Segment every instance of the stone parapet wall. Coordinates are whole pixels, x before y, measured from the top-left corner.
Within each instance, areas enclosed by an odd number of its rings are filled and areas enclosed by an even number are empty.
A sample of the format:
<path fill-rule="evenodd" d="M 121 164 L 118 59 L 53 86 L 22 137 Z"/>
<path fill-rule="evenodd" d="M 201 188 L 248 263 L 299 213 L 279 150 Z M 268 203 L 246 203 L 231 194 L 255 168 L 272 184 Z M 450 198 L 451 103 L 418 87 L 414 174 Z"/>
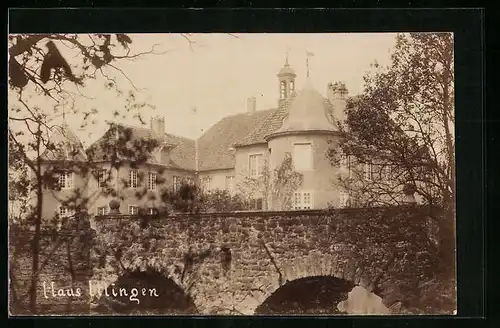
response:
<path fill-rule="evenodd" d="M 127 271 L 155 269 L 171 279 L 193 299 L 200 313 L 228 313 L 229 309 L 246 314 L 252 314 L 256 307 L 287 281 L 310 276 L 332 276 L 353 282 L 381 296 L 386 306 L 396 309 L 419 307 L 419 285 L 431 278 L 437 265 L 437 250 L 426 227 L 426 220 L 430 213 L 426 207 L 399 207 L 321 211 L 215 213 L 192 215 L 179 215 L 162 218 L 119 216 L 102 217 L 96 220 L 97 241 L 93 250 L 95 280 L 112 282 Z"/>

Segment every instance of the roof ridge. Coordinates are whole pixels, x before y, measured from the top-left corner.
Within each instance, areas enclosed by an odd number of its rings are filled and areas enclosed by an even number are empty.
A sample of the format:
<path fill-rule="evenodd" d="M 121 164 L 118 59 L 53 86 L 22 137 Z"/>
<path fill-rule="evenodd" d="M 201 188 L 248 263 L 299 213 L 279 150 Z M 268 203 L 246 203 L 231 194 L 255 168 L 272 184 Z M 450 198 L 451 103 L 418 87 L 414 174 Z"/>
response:
<path fill-rule="evenodd" d="M 150 131 L 152 132 L 153 131 L 149 128 L 141 126 L 141 127 L 133 125 L 121 123 L 111 122 L 108 121 L 107 123 L 121 126 L 134 129 L 140 129 Z M 186 137 L 170 133 L 165 132 L 165 135 L 169 135 L 168 136 L 180 138 L 192 141 L 196 140 Z"/>
<path fill-rule="evenodd" d="M 249 112 L 247 111 L 230 115 L 223 117 L 221 120 L 228 118 L 239 116 L 248 115 L 260 114 L 267 111 L 271 111 L 277 109 L 275 108 L 267 108 L 269 109 L 258 110 L 252 111 L 254 112 Z"/>

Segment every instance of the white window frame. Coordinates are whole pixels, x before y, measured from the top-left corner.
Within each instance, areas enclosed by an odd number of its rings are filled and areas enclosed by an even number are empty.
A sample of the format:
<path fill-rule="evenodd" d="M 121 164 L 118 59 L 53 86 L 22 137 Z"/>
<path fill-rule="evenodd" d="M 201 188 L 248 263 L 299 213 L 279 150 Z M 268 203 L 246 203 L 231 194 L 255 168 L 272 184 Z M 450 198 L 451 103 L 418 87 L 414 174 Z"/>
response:
<path fill-rule="evenodd" d="M 107 187 L 107 180 L 108 170 L 106 169 L 99 169 L 98 171 L 97 178 L 98 188 L 103 188 Z M 102 176 L 101 174 L 102 172 Z"/>
<path fill-rule="evenodd" d="M 75 215 L 75 209 L 69 209 L 67 206 L 59 205 L 58 209 L 58 213 L 59 217 L 63 218 L 64 217 L 70 217 Z"/>
<path fill-rule="evenodd" d="M 308 190 L 303 190 L 305 191 L 297 191 L 293 193 L 292 204 L 293 209 L 296 210 L 306 210 L 313 209 L 314 205 L 314 197 L 313 192 Z M 309 195 L 309 202 L 307 205 L 305 202 L 305 195 Z M 298 202 L 297 200 L 298 197 Z"/>
<path fill-rule="evenodd" d="M 265 198 L 261 197 L 250 198 L 250 209 L 253 211 L 263 211 L 264 209 L 264 199 Z M 257 205 L 259 200 L 260 200 L 261 206 L 261 207 L 259 210 Z"/>
<path fill-rule="evenodd" d="M 173 192 L 177 192 L 179 191 L 182 184 L 182 177 L 180 176 L 173 176 L 172 179 L 172 188 Z"/>
<path fill-rule="evenodd" d="M 136 189 L 138 186 L 138 170 L 134 169 L 130 169 L 129 172 L 129 188 Z"/>
<path fill-rule="evenodd" d="M 139 206 L 135 205 L 128 205 L 128 214 L 131 215 L 137 215 L 139 212 Z M 135 211 L 133 211 L 134 207 L 136 209 L 136 213 L 132 213 Z"/>
<path fill-rule="evenodd" d="M 340 191 L 339 194 L 339 207 L 343 208 L 348 207 L 349 203 L 349 199 L 350 197 L 348 193 L 344 191 Z"/>
<path fill-rule="evenodd" d="M 209 191 L 211 190 L 211 186 L 212 178 L 213 177 L 207 176 L 202 179 L 202 187 L 204 191 Z"/>
<path fill-rule="evenodd" d="M 74 172 L 69 171 L 65 171 L 59 175 L 59 185 L 61 189 L 73 189 L 74 187 Z"/>
<path fill-rule="evenodd" d="M 292 150 L 292 160 L 293 166 L 295 171 L 299 172 L 303 172 L 310 171 L 314 170 L 314 144 L 311 142 L 295 142 L 297 143 L 293 143 Z M 305 146 L 303 145 L 308 145 L 310 146 L 309 167 L 306 168 L 302 167 L 298 167 L 296 158 L 300 156 L 296 156 L 296 146 L 302 146 L 300 145 Z"/>
<path fill-rule="evenodd" d="M 372 163 L 364 163 L 363 166 L 363 179 L 367 181 L 371 181 L 373 180 L 372 178 L 373 174 L 372 167 Z"/>
<path fill-rule="evenodd" d="M 156 191 L 157 189 L 157 173 L 155 172 L 150 172 L 152 171 L 148 172 L 148 191 Z"/>
<path fill-rule="evenodd" d="M 109 206 L 107 205 L 105 206 L 101 206 L 97 207 L 96 213 L 97 211 L 97 216 L 100 216 L 109 214 Z M 102 214 L 99 213 L 100 208 L 101 209 L 104 209 L 104 213 Z"/>
<path fill-rule="evenodd" d="M 228 175 L 226 176 L 225 185 L 225 189 L 231 193 L 234 191 L 234 186 L 235 176 L 233 175 Z"/>
<path fill-rule="evenodd" d="M 154 207 L 149 207 L 147 210 L 148 215 L 155 215 L 157 213 L 157 209 Z"/>
<path fill-rule="evenodd" d="M 248 168 L 249 176 L 252 178 L 257 178 L 263 175 L 264 167 L 264 155 L 261 151 L 260 153 L 255 153 L 249 154 L 248 164 Z M 255 158 L 255 173 L 252 172 L 252 158 Z"/>

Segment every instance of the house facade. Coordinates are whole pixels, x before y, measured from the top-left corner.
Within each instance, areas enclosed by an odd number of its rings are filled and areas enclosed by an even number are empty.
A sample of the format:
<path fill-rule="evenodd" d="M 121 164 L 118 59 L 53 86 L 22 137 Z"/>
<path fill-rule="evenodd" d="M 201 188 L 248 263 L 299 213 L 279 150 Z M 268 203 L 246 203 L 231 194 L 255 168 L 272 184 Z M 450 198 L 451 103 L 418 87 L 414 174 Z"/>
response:
<path fill-rule="evenodd" d="M 60 181 L 63 188 L 56 193 L 61 195 L 76 190 L 85 197 L 88 213 L 96 215 L 108 214 L 111 200 L 118 199 L 120 213 L 136 214 L 141 207 L 153 212 L 162 202 L 159 195 L 163 188 L 175 190 L 184 182 L 199 184 L 205 191 L 226 190 L 232 194 L 241 194 L 251 201 L 254 210 L 280 210 L 284 209 L 279 199 L 272 196 L 275 169 L 281 165 L 285 158 L 291 158 L 294 170 L 302 175 L 302 184 L 295 190 L 291 191 L 292 209 L 321 209 L 330 205 L 341 207 L 347 205 L 347 197 L 336 184 L 338 175 L 345 173 L 343 167 L 333 165 L 327 156 L 327 151 L 339 142 L 340 135 L 337 122 L 343 120 L 347 97 L 347 88 L 340 83 L 326 85 L 326 96 L 321 95 L 307 80 L 301 88 L 296 89 L 296 74 L 287 61 L 277 75 L 279 99 L 276 107 L 264 110 L 256 110 L 256 98 L 248 98 L 246 112 L 226 117 L 215 124 L 196 140 L 171 135 L 165 131 L 165 118 L 159 117 L 152 118 L 150 128 L 127 126 L 111 123 L 108 131 L 84 152 L 81 144 L 68 128 L 62 135 L 71 135 L 66 142 L 68 148 L 78 149 L 79 157 L 71 160 L 92 163 L 92 170 L 82 175 L 69 171 Z M 47 197 L 44 201 L 46 211 L 65 215 L 66 211 L 52 191 L 47 191 Z M 139 165 L 131 164 L 127 157 L 146 156 Z M 113 152 L 114 148 L 124 148 L 128 151 Z M 46 158 L 47 165 L 51 164 L 56 158 Z M 113 165 L 118 161 L 121 165 Z"/>

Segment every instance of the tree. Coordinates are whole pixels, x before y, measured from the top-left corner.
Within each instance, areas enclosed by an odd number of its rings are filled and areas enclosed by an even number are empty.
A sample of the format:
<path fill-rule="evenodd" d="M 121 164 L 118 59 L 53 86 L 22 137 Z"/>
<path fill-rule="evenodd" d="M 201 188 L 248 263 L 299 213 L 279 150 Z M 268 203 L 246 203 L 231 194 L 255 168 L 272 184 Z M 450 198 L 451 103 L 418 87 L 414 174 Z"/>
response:
<path fill-rule="evenodd" d="M 398 35 L 390 66 L 383 70 L 375 63 L 376 70 L 366 75 L 363 93 L 349 102 L 346 109 L 347 119 L 341 126 L 344 138 L 337 149 L 330 149 L 331 161 L 337 163 L 343 154 L 351 155 L 359 163 L 369 163 L 380 164 L 376 169 L 381 169 L 385 166 L 389 168 L 390 179 L 372 179 L 361 181 L 362 176 L 354 174 L 350 179 L 344 179 L 343 186 L 353 193 L 360 191 L 374 199 L 384 196 L 396 201 L 404 186 L 412 185 L 425 203 L 444 208 L 449 211 L 454 209 L 455 185 L 453 90 L 453 44 L 452 35 L 448 33 L 413 33 Z"/>
<path fill-rule="evenodd" d="M 431 215 L 434 219 L 433 223 L 439 227 L 439 243 L 442 259 L 441 263 L 447 274 L 453 274 L 454 257 L 455 184 L 454 131 L 454 68 L 453 39 L 451 33 L 411 33 L 398 35 L 391 58 L 392 62 L 387 68 L 381 68 L 377 63 L 373 65 L 374 70 L 365 76 L 365 85 L 362 94 L 350 100 L 347 105 L 345 122 L 340 124 L 343 137 L 338 147 L 330 149 L 329 155 L 333 165 L 339 165 L 346 157 L 354 161 L 352 173 L 339 178 L 339 183 L 347 192 L 360 198 L 365 197 L 363 205 L 375 204 L 381 200 L 388 200 L 393 204 L 398 204 L 403 190 L 414 190 L 424 203 L 445 212 L 444 219 L 439 219 L 440 215 Z M 360 164 L 376 163 L 376 170 L 360 170 Z"/>
<path fill-rule="evenodd" d="M 273 209 L 280 210 L 291 210 L 293 205 L 292 202 L 293 193 L 300 187 L 303 181 L 303 175 L 295 171 L 293 164 L 292 158 L 290 153 L 286 153 L 283 161 L 272 171 L 272 175 L 267 161 L 263 163 L 262 173 L 257 177 L 250 177 L 245 175 L 242 181 L 238 186 L 241 194 L 248 200 L 260 195 L 263 199 L 263 205 L 265 209 L 269 209 L 268 201 L 271 200 Z"/>
<path fill-rule="evenodd" d="M 196 213 L 219 212 L 232 212 L 246 209 L 247 205 L 244 198 L 240 195 L 232 195 L 229 191 L 216 189 L 211 191 L 204 191 L 195 184 L 183 183 L 176 192 L 169 189 L 164 190 L 161 195 L 162 203 L 170 209 L 166 211 L 185 213 Z"/>
<path fill-rule="evenodd" d="M 292 158 L 290 153 L 286 153 L 281 165 L 274 169 L 272 184 L 272 191 L 273 203 L 279 204 L 279 210 L 291 210 L 293 206 L 293 194 L 303 184 L 303 175 L 295 171 L 293 164 Z"/>
<path fill-rule="evenodd" d="M 154 49 L 143 53 L 131 53 L 132 38 L 124 34 L 71 35 L 55 34 L 48 35 L 38 34 L 36 35 L 9 35 L 9 86 L 11 90 L 9 97 L 9 194 L 10 206 L 22 199 L 26 202 L 17 205 L 24 211 L 9 219 L 9 227 L 12 239 L 21 239 L 12 231 L 32 231 L 32 236 L 30 241 L 32 252 L 31 282 L 28 294 L 29 300 L 29 311 L 36 313 L 37 297 L 36 288 L 40 271 L 50 258 L 41 260 L 41 233 L 43 229 L 55 230 L 69 228 L 71 219 L 78 221 L 81 217 L 79 210 L 84 208 L 89 199 L 78 192 L 63 201 L 75 210 L 75 215 L 65 219 L 56 216 L 53 221 L 42 219 L 44 189 L 58 190 L 59 186 L 58 176 L 66 169 L 76 170 L 80 174 L 85 175 L 92 170 L 92 161 L 82 161 L 82 148 L 69 146 L 64 140 L 52 141 L 52 135 L 64 133 L 64 127 L 57 122 L 63 106 L 81 96 L 80 89 L 88 80 L 103 79 L 106 88 L 115 90 L 120 97 L 124 92 L 118 88 L 116 77 L 110 71 L 115 71 L 128 79 L 117 64 L 122 60 L 136 58 L 145 54 L 154 53 Z M 147 105 L 136 101 L 134 93 L 135 88 L 132 83 L 133 89 L 127 94 L 125 110 L 131 111 L 139 109 Z M 76 55 L 69 63 L 60 51 L 61 47 L 70 48 Z M 79 113 L 84 117 L 82 127 L 86 125 L 98 111 L 92 110 Z M 50 152 L 54 156 L 52 161 L 48 161 L 42 156 Z M 45 107 L 38 104 L 41 99 L 50 100 Z M 54 251 L 60 244 L 60 239 L 54 242 Z M 30 207 L 26 200 L 31 197 L 34 201 Z M 60 157 L 62 150 L 66 150 L 66 157 Z M 14 251 L 10 257 L 11 263 L 15 260 Z M 48 257 L 55 253 L 50 251 Z"/>

